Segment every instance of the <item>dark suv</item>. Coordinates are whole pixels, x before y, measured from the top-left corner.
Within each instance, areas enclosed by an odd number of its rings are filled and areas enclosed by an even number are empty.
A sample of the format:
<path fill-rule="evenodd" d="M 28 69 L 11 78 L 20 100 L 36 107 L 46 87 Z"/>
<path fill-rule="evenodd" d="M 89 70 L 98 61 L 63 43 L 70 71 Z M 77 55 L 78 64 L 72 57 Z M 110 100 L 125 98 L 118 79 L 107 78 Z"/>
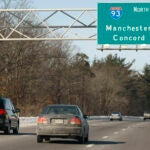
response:
<path fill-rule="evenodd" d="M 11 100 L 7 98 L 3 97 L 0 97 L 0 131 L 4 131 L 5 134 L 10 134 L 10 132 L 12 129 L 14 134 L 18 134 L 19 130 L 19 118 L 18 114 L 20 111 L 19 109 L 15 109 L 13 104 Z"/>

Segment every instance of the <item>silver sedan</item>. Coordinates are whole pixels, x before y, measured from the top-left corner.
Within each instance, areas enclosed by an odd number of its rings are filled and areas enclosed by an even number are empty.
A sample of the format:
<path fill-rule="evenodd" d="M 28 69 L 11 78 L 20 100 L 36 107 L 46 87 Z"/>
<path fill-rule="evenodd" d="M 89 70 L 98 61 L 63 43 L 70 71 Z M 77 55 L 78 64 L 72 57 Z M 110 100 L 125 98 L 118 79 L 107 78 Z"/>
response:
<path fill-rule="evenodd" d="M 123 121 L 122 120 L 122 114 L 119 112 L 112 112 L 110 116 L 110 121 L 117 120 Z"/>
<path fill-rule="evenodd" d="M 60 105 L 50 105 L 45 108 L 42 113 L 38 118 L 37 125 L 37 142 L 39 143 L 43 142 L 43 138 L 45 141 L 49 141 L 51 137 L 52 138 L 69 138 L 76 139 L 81 143 L 87 142 L 88 141 L 89 131 L 89 126 L 87 120 L 87 116 L 84 116 L 81 111 L 79 107 L 75 105 L 64 105 L 58 104 Z"/>

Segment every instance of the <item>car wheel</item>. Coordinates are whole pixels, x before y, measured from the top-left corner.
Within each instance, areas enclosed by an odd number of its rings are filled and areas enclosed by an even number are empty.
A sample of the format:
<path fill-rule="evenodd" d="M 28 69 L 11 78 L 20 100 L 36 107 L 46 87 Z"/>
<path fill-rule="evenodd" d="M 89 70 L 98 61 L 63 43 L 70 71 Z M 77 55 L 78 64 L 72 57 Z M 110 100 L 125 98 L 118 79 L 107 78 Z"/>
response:
<path fill-rule="evenodd" d="M 10 129 L 11 131 L 10 127 L 11 129 L 10 124 L 11 123 L 9 123 L 7 128 L 4 130 L 4 134 L 10 134 Z"/>
<path fill-rule="evenodd" d="M 13 129 L 13 134 L 18 134 L 19 132 L 19 123 L 17 123 L 17 125 L 15 129 Z"/>
<path fill-rule="evenodd" d="M 81 137 L 79 137 L 79 142 L 80 144 L 84 144 L 85 142 L 85 133 L 84 131 Z"/>
<path fill-rule="evenodd" d="M 47 137 L 43 139 L 47 142 L 51 141 L 50 140 L 50 139 L 51 138 Z"/>
<path fill-rule="evenodd" d="M 43 140 L 42 136 L 38 135 L 37 138 L 37 143 L 42 143 L 43 141 Z"/>
<path fill-rule="evenodd" d="M 88 142 L 89 140 L 89 136 L 88 133 L 85 139 L 85 142 Z"/>
<path fill-rule="evenodd" d="M 147 118 L 144 118 L 144 122 L 146 119 Z"/>
<path fill-rule="evenodd" d="M 82 137 L 79 138 L 79 142 L 80 144 L 84 144 L 85 143 L 85 139 L 83 135 Z"/>

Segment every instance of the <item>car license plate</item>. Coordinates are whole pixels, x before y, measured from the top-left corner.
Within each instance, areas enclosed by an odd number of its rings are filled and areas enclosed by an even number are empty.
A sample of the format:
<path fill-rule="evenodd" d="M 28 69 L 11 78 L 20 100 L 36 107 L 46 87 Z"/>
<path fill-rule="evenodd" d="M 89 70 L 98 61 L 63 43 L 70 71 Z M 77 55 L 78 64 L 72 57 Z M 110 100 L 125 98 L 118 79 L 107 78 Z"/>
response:
<path fill-rule="evenodd" d="M 63 119 L 55 119 L 54 122 L 56 124 L 63 124 Z"/>

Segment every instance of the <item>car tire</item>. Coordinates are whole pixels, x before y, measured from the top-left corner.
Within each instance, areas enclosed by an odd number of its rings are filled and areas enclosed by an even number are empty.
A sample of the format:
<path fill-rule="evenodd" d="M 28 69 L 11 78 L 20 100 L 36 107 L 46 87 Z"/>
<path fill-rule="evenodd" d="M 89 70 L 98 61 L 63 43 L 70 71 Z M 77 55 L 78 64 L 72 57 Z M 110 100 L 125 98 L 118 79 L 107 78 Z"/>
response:
<path fill-rule="evenodd" d="M 4 131 L 4 134 L 10 134 L 11 132 L 11 127 L 10 122 L 7 127 Z"/>
<path fill-rule="evenodd" d="M 19 134 L 19 123 L 17 123 L 17 125 L 15 129 L 13 129 L 13 134 Z"/>
<path fill-rule="evenodd" d="M 85 138 L 83 136 L 79 138 L 79 142 L 80 144 L 84 144 L 85 142 Z"/>
<path fill-rule="evenodd" d="M 85 133 L 84 131 L 81 137 L 79 137 L 79 142 L 80 144 L 84 144 L 85 142 Z"/>
<path fill-rule="evenodd" d="M 37 136 L 37 143 L 42 143 L 43 141 L 43 140 L 42 136 L 38 135 Z"/>
<path fill-rule="evenodd" d="M 85 139 L 85 142 L 88 142 L 89 140 L 89 136 L 88 133 Z"/>
<path fill-rule="evenodd" d="M 44 142 L 49 142 L 51 140 L 49 139 L 51 138 L 47 137 L 43 139 L 46 141 Z"/>

